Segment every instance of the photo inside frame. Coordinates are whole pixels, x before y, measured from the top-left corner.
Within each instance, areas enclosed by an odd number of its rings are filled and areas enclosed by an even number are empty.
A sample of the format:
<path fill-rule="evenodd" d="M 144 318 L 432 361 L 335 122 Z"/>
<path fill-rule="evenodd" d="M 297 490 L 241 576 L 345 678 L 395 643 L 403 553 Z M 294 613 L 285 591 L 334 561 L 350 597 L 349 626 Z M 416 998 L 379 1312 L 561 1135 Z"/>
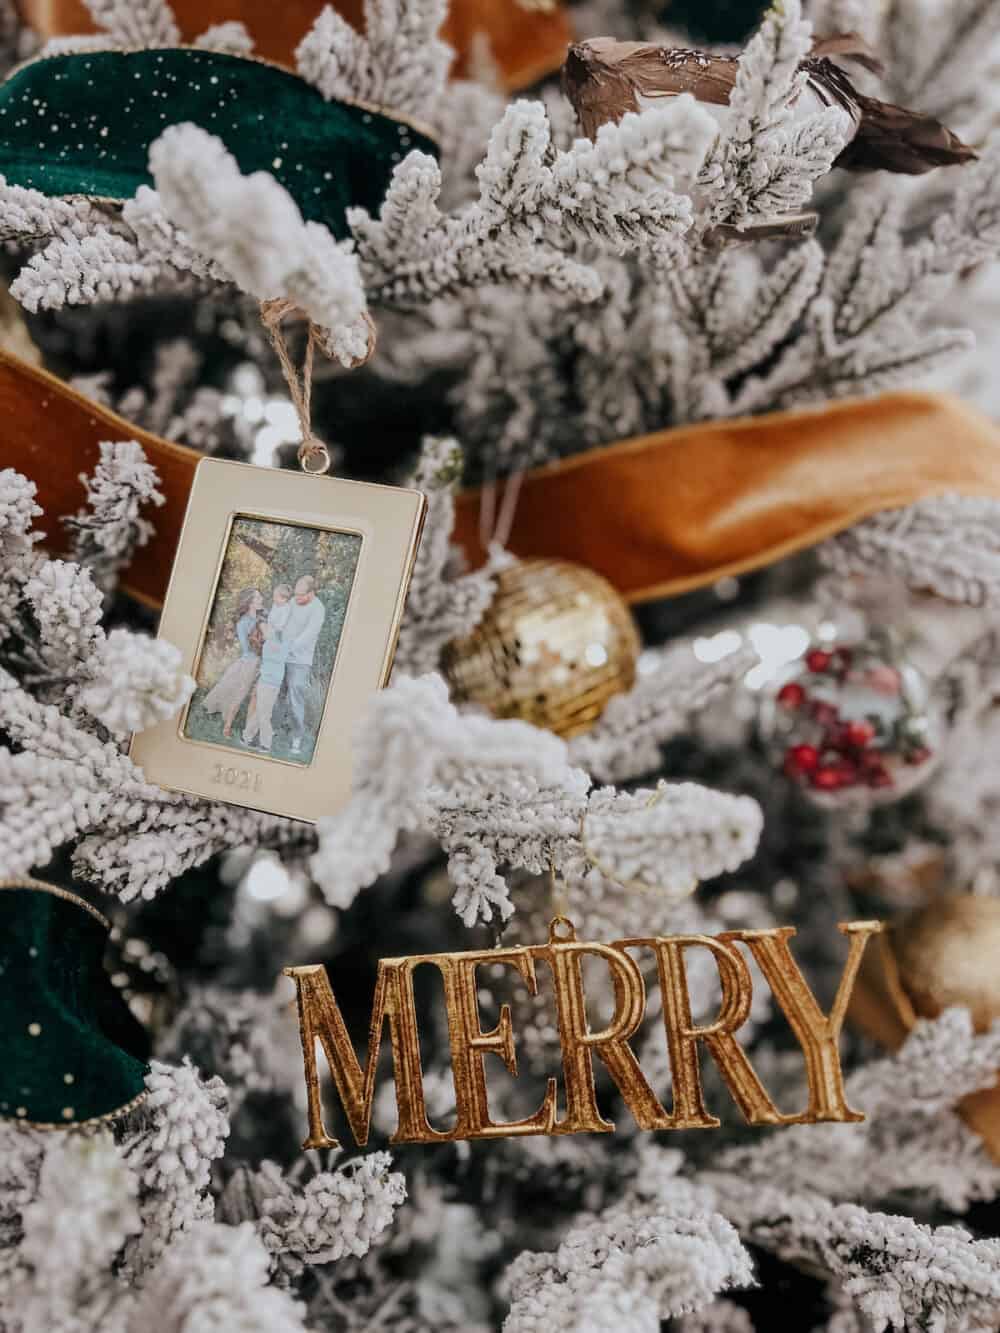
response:
<path fill-rule="evenodd" d="M 312 762 L 362 544 L 361 535 L 241 515 L 232 521 L 197 661 L 196 688 L 182 722 L 183 737 L 304 766 Z"/>

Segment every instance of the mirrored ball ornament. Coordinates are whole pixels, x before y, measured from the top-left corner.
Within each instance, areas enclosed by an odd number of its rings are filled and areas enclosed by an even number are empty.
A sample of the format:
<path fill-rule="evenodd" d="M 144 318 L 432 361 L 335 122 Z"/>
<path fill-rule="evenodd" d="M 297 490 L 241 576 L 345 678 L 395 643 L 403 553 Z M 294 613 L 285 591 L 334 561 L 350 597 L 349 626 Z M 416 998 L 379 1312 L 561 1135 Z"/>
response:
<path fill-rule="evenodd" d="M 528 559 L 515 562 L 498 574 L 495 596 L 482 621 L 472 633 L 447 645 L 442 665 L 455 701 L 479 703 L 496 718 L 519 718 L 567 738 L 585 731 L 599 718 L 611 697 L 632 688 L 641 644 L 631 613 L 619 594 L 604 578 L 584 567 L 560 560 Z"/>
<path fill-rule="evenodd" d="M 943 738 L 943 718 L 923 674 L 880 637 L 857 642 L 814 644 L 770 689 L 762 701 L 760 726 L 775 763 L 812 801 L 825 806 L 891 802 L 915 790 L 933 771 Z"/>

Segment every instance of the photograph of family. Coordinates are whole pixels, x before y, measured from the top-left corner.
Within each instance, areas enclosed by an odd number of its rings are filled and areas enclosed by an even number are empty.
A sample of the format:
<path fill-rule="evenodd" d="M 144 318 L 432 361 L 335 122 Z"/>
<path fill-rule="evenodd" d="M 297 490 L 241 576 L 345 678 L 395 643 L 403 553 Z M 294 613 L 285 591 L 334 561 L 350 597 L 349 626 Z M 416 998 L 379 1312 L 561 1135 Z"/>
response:
<path fill-rule="evenodd" d="M 188 708 L 183 730 L 186 737 L 306 765 L 312 760 L 361 547 L 358 535 L 238 516 L 232 524 L 197 669 L 197 689 Z"/>

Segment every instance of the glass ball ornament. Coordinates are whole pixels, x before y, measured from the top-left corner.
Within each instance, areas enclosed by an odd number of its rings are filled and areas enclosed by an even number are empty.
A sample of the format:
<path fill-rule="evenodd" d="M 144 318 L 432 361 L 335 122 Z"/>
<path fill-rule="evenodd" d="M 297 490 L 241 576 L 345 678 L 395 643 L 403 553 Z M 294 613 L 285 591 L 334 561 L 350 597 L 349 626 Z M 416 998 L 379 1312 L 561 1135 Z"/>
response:
<path fill-rule="evenodd" d="M 478 703 L 497 718 L 518 718 L 567 738 L 586 730 L 595 722 L 613 696 L 632 688 L 641 642 L 629 608 L 609 582 L 587 568 L 557 559 L 524 559 L 514 562 L 497 575 L 495 597 L 479 625 L 469 634 L 448 644 L 441 663 L 454 701 Z"/>
<path fill-rule="evenodd" d="M 897 1049 L 920 1018 L 934 1019 L 950 1008 L 968 1009 L 975 1032 L 984 1033 L 1000 1018 L 1000 972 L 995 964 L 1000 943 L 1000 899 L 964 893 L 949 894 L 891 922 L 888 930 L 869 942 L 850 1001 L 849 1014 L 853 1023 L 882 1046 Z M 988 1086 L 957 1099 L 955 1109 L 972 1131 L 980 1137 L 994 1162 L 1000 1162 L 1000 1087 Z"/>
<path fill-rule="evenodd" d="M 893 802 L 917 788 L 933 771 L 943 739 L 943 715 L 923 674 L 881 634 L 859 641 L 814 643 L 792 667 L 771 686 L 761 703 L 760 728 L 778 768 L 813 801 L 824 806 Z"/>
<path fill-rule="evenodd" d="M 970 1009 L 976 1031 L 985 1032 L 1000 1015 L 1000 970 L 996 963 L 1000 946 L 1000 898 L 961 894 L 943 898 L 893 923 L 888 937 L 901 985 L 918 1016 L 936 1018 L 946 1007 L 961 1006 Z"/>

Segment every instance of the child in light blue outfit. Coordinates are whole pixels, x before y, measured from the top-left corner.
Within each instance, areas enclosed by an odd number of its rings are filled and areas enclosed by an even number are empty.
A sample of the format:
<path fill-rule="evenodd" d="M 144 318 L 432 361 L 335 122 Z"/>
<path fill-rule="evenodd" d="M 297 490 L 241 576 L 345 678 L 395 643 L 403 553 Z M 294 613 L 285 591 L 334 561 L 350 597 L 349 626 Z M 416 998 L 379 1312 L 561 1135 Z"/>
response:
<path fill-rule="evenodd" d="M 244 745 L 252 745 L 259 732 L 259 749 L 270 753 L 273 739 L 272 712 L 284 679 L 287 649 L 282 637 L 291 613 L 291 589 L 286 584 L 278 584 L 273 591 L 273 601 L 267 620 L 260 628 L 263 639 L 259 674 L 254 698 L 251 703 L 243 736 Z"/>

